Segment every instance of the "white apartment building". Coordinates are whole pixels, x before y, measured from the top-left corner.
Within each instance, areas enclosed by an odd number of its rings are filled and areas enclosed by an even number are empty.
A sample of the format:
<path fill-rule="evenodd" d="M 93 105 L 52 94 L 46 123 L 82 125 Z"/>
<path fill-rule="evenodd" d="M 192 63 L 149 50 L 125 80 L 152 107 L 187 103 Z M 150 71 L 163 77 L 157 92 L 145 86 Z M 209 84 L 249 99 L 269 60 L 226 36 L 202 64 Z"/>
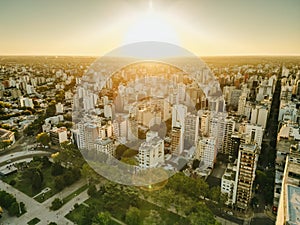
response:
<path fill-rule="evenodd" d="M 199 140 L 195 155 L 195 158 L 201 161 L 203 161 L 206 166 L 209 167 L 213 168 L 214 163 L 216 159 L 217 154 L 216 139 L 217 138 L 211 137 L 204 137 L 200 139 Z"/>
<path fill-rule="evenodd" d="M 139 155 L 138 153 L 139 161 L 139 166 L 142 168 L 152 168 L 162 163 L 164 163 L 164 141 L 160 138 L 158 137 L 158 133 L 153 131 L 149 131 L 146 135 L 146 141 L 142 143 L 139 149 Z"/>

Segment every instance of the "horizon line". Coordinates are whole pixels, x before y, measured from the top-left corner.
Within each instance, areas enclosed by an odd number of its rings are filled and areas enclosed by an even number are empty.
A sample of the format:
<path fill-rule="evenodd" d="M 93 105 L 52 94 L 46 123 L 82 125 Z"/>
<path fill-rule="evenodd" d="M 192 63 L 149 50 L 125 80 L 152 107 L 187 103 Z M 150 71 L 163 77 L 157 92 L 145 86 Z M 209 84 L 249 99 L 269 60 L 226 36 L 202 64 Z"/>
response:
<path fill-rule="evenodd" d="M 253 56 L 258 57 L 258 56 L 271 57 L 300 57 L 300 53 L 297 53 L 293 54 L 231 54 L 225 55 L 227 54 L 206 55 L 195 55 L 198 57 L 249 57 Z M 106 55 L 89 55 L 81 54 L 83 55 L 75 54 L 35 54 L 37 55 L 31 54 L 9 54 L 3 55 L 5 54 L 1 55 L 0 56 L 1 57 L 14 57 L 12 56 L 19 57 L 102 57 Z"/>

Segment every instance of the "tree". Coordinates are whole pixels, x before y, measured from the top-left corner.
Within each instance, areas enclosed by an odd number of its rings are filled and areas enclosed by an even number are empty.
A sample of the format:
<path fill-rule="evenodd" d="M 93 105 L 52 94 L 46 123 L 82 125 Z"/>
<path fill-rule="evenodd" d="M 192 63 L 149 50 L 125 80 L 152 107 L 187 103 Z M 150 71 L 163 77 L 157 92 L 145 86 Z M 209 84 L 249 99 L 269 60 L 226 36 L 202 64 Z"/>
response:
<path fill-rule="evenodd" d="M 42 166 L 44 169 L 50 167 L 51 165 L 52 164 L 47 156 L 42 156 L 44 157 L 41 157 L 40 161 L 42 162 Z"/>
<path fill-rule="evenodd" d="M 90 164 L 86 163 L 84 164 L 83 165 L 81 170 L 81 174 L 86 178 L 88 182 L 93 182 L 98 180 L 99 176 L 89 165 Z"/>
<path fill-rule="evenodd" d="M 165 223 L 162 219 L 159 213 L 155 210 L 151 210 L 149 214 L 145 219 L 143 222 L 143 225 L 155 224 L 164 225 Z"/>
<path fill-rule="evenodd" d="M 126 145 L 121 144 L 116 147 L 116 151 L 114 152 L 116 152 L 115 155 L 116 153 L 116 157 L 119 161 L 120 160 L 124 153 L 128 148 Z"/>
<path fill-rule="evenodd" d="M 221 194 L 221 192 L 220 187 L 215 187 L 211 188 L 211 189 L 209 193 L 209 196 L 212 201 L 214 201 L 219 202 Z"/>
<path fill-rule="evenodd" d="M 126 213 L 125 222 L 130 225 L 137 225 L 141 224 L 140 210 L 138 208 L 134 207 L 130 207 L 127 211 Z"/>
<path fill-rule="evenodd" d="M 126 149 L 122 155 L 122 157 L 129 158 L 134 156 L 138 154 L 138 151 L 133 149 L 128 148 L 127 151 Z"/>
<path fill-rule="evenodd" d="M 20 204 L 21 213 L 23 214 L 24 213 L 27 211 L 25 206 L 24 202 L 20 202 L 19 204 Z"/>
<path fill-rule="evenodd" d="M 189 213 L 188 214 L 187 219 L 190 220 L 190 224 L 193 225 L 205 224 L 208 225 L 217 225 L 218 223 L 215 219 L 213 214 L 206 205 L 202 202 L 198 202 L 197 204 L 194 204 L 191 208 Z"/>
<path fill-rule="evenodd" d="M 56 210 L 60 208 L 63 204 L 63 203 L 59 198 L 55 198 L 52 203 L 50 209 L 52 210 Z"/>
<path fill-rule="evenodd" d="M 51 174 L 54 176 L 62 175 L 64 171 L 64 168 L 59 164 L 61 163 L 53 163 L 52 166 L 51 170 Z"/>
<path fill-rule="evenodd" d="M 10 216 L 14 216 L 19 215 L 19 206 L 17 202 L 15 197 L 12 195 L 4 191 L 0 191 L 0 198 L 1 206 L 2 206 L 7 209 Z M 23 202 L 20 203 L 21 213 L 27 212 L 26 211 L 25 206 Z"/>
<path fill-rule="evenodd" d="M 93 184 L 94 185 L 90 185 L 87 192 L 90 197 L 91 195 L 91 197 L 95 195 L 97 192 L 96 186 Z"/>
<path fill-rule="evenodd" d="M 73 182 L 74 184 L 75 178 L 73 174 L 69 169 L 63 176 L 63 178 L 65 182 L 66 185 L 71 185 Z"/>
<path fill-rule="evenodd" d="M 42 186 L 43 182 L 43 176 L 42 172 L 38 169 L 35 169 L 35 172 L 33 173 L 32 180 L 32 186 L 33 190 L 40 190 Z"/>
<path fill-rule="evenodd" d="M 41 143 L 43 146 L 48 146 L 50 142 L 50 138 L 48 134 L 44 132 L 41 133 L 36 136 L 37 142 Z"/>
<path fill-rule="evenodd" d="M 110 213 L 108 212 L 102 212 L 98 213 L 98 214 L 96 218 L 96 221 L 95 222 L 100 225 L 110 225 L 111 223 Z"/>
<path fill-rule="evenodd" d="M 55 177 L 54 180 L 55 184 L 55 188 L 59 191 L 61 191 L 63 188 L 64 190 L 65 184 L 64 180 L 62 176 L 57 176 L 59 177 Z"/>
<path fill-rule="evenodd" d="M 11 146 L 12 141 L 10 140 L 2 140 L 4 141 L 0 141 L 0 149 L 6 149 L 10 144 Z"/>
<path fill-rule="evenodd" d="M 9 206 L 8 211 L 9 215 L 11 216 L 15 216 L 19 214 L 19 206 L 17 202 L 16 201 L 14 202 Z"/>
<path fill-rule="evenodd" d="M 49 105 L 47 109 L 46 110 L 46 117 L 50 117 L 55 116 L 56 112 L 55 101 L 50 104 Z"/>
<path fill-rule="evenodd" d="M 139 164 L 137 160 L 135 158 L 131 158 L 123 157 L 121 158 L 121 162 L 131 165 L 133 165 L 137 166 Z"/>

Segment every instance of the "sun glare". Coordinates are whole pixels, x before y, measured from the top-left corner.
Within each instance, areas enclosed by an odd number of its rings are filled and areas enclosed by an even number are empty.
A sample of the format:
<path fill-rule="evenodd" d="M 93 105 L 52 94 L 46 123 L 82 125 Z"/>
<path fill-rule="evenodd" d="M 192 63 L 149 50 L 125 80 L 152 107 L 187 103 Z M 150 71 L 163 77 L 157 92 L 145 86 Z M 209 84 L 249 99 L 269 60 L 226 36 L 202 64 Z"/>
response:
<path fill-rule="evenodd" d="M 148 12 L 138 15 L 135 22 L 129 28 L 125 35 L 124 44 L 135 43 L 133 42 L 152 41 L 165 42 L 179 45 L 178 35 L 177 34 L 173 27 L 167 19 L 155 11 L 153 8 L 152 0 L 149 4 Z"/>

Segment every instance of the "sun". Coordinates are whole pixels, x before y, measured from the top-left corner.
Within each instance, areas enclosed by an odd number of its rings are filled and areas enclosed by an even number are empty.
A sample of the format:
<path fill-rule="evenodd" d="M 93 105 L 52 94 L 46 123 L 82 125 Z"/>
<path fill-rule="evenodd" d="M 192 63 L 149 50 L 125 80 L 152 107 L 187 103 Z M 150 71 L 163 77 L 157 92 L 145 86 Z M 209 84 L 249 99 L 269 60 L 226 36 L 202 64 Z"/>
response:
<path fill-rule="evenodd" d="M 136 21 L 130 26 L 125 35 L 124 44 L 146 41 L 152 41 L 165 42 L 173 44 L 179 45 L 179 41 L 178 36 L 174 28 L 170 22 L 165 17 L 154 10 L 153 7 L 152 1 L 150 1 L 149 4 L 148 12 L 144 13 L 145 14 L 140 14 L 136 17 Z"/>

